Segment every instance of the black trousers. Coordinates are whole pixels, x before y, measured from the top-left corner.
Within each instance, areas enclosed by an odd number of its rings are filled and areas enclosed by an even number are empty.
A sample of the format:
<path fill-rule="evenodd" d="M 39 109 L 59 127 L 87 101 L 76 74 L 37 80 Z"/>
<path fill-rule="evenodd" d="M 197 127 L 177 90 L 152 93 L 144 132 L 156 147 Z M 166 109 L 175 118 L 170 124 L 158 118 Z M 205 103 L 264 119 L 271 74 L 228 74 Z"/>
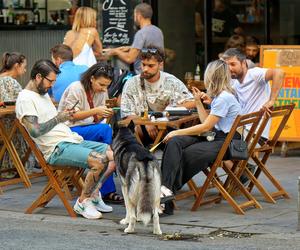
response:
<path fill-rule="evenodd" d="M 215 160 L 222 146 L 227 135 L 221 131 L 215 131 L 216 133 L 215 140 L 210 142 L 207 141 L 205 137 L 193 136 L 177 136 L 171 139 L 167 144 L 164 151 L 162 162 L 162 185 L 167 187 L 175 193 L 178 190 L 196 174 L 210 166 Z"/>

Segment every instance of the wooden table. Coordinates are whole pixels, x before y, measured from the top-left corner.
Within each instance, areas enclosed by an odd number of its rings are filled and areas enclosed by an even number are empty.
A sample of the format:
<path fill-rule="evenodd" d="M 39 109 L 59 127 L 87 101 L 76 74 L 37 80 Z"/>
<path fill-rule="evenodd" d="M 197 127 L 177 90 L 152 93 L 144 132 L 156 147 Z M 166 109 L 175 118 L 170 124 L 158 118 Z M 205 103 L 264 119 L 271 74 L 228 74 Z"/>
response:
<path fill-rule="evenodd" d="M 11 125 L 11 129 L 9 131 L 5 128 L 4 119 L 2 119 L 6 116 L 14 116 L 15 114 L 15 107 L 13 106 L 8 106 L 5 108 L 0 108 L 0 139 L 3 143 L 2 147 L 0 151 L 0 161 L 1 161 L 6 151 L 8 152 L 9 156 L 13 163 L 19 175 L 19 178 L 15 178 L 7 180 L 0 181 L 0 187 L 3 186 L 14 184 L 22 182 L 24 183 L 25 187 L 30 187 L 31 185 L 31 181 L 30 183 L 29 177 L 26 172 L 23 164 L 12 141 L 12 139 L 15 134 L 17 130 L 17 128 L 15 123 L 14 121 Z"/>
<path fill-rule="evenodd" d="M 162 139 L 164 135 L 167 131 L 167 128 L 170 127 L 176 129 L 180 129 L 182 126 L 187 124 L 194 125 L 199 122 L 199 118 L 198 114 L 191 114 L 193 115 L 183 116 L 178 120 L 170 121 L 152 121 L 149 119 L 144 119 L 139 117 L 135 118 L 127 119 L 120 121 L 120 124 L 128 125 L 132 119 L 135 125 L 152 125 L 156 126 L 158 130 L 158 134 L 154 141 L 153 145 L 155 145 L 159 143 Z M 142 143 L 141 139 L 137 133 L 135 133 L 136 136 L 138 140 Z"/>

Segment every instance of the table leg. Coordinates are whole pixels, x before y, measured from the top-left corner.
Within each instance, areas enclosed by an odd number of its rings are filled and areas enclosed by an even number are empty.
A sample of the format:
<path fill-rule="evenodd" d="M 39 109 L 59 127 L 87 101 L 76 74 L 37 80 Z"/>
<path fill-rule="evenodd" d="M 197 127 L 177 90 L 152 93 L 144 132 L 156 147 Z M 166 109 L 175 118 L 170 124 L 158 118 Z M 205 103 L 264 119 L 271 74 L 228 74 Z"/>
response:
<path fill-rule="evenodd" d="M 153 144 L 153 146 L 157 145 L 161 140 L 166 130 L 167 129 L 160 129 L 156 138 Z"/>
<path fill-rule="evenodd" d="M 23 165 L 17 152 L 13 144 L 7 135 L 6 130 L 4 125 L 1 120 L 0 123 L 0 134 L 4 144 L 4 148 L 5 146 L 7 150 L 13 163 L 14 164 L 21 179 L 23 180 L 25 187 L 30 187 L 31 185 L 31 183 Z"/>

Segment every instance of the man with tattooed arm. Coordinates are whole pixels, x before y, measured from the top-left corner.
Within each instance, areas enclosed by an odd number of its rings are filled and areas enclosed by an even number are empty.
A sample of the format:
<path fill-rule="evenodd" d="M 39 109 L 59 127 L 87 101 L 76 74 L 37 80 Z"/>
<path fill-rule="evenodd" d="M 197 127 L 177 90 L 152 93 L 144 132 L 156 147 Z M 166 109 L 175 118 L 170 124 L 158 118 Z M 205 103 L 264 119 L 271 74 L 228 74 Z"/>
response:
<path fill-rule="evenodd" d="M 59 70 L 50 60 L 39 60 L 34 65 L 31 71 L 30 80 L 25 89 L 19 93 L 16 104 L 16 116 L 24 126 L 43 154 L 47 162 L 52 165 L 66 165 L 85 168 L 89 170 L 87 174 L 81 195 L 77 200 L 74 206 L 74 211 L 88 219 L 97 219 L 101 217 L 101 213 L 97 210 L 98 200 L 98 184 L 100 178 L 107 166 L 115 167 L 112 150 L 107 144 L 84 140 L 76 133 L 72 132 L 68 126 L 64 124 L 65 121 L 73 119 L 74 110 L 66 110 L 58 113 L 48 94 L 48 91 L 54 83 Z"/>

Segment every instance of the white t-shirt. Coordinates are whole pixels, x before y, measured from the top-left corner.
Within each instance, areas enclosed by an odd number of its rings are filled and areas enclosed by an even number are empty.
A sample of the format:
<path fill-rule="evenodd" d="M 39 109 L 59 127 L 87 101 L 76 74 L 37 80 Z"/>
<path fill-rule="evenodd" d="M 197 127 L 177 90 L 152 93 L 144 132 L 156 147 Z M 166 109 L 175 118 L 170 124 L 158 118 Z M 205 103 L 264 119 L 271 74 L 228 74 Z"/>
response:
<path fill-rule="evenodd" d="M 38 123 L 44 123 L 55 117 L 57 115 L 57 111 L 48 94 L 44 95 L 44 96 L 30 90 L 24 89 L 19 94 L 16 103 L 16 110 L 15 108 L 17 118 L 19 119 L 21 123 L 24 116 L 34 116 L 38 117 Z M 39 148 L 47 161 L 58 143 L 63 142 L 81 143 L 84 139 L 76 133 L 72 132 L 68 126 L 62 123 L 58 124 L 48 132 L 36 138 L 32 138 Z"/>
<path fill-rule="evenodd" d="M 61 111 L 66 110 L 72 108 L 74 104 L 78 101 L 79 101 L 74 110 L 77 111 L 83 111 L 90 110 L 90 106 L 88 102 L 85 90 L 83 86 L 80 81 L 75 81 L 77 82 L 74 82 L 67 88 L 63 94 L 58 107 L 58 111 Z M 98 92 L 100 93 L 95 93 L 93 96 L 93 101 L 94 107 L 105 106 L 105 102 L 108 98 L 108 96 L 107 92 Z M 69 127 L 86 125 L 91 124 L 93 124 L 94 118 L 93 116 L 92 116 L 85 119 L 72 122 L 73 121 L 67 121 L 66 123 Z"/>
<path fill-rule="evenodd" d="M 238 97 L 238 99 L 241 105 L 241 110 L 242 114 L 247 114 L 253 112 L 259 111 L 266 102 L 270 99 L 271 89 L 269 83 L 265 80 L 265 76 L 268 69 L 264 68 L 255 67 L 248 70 L 244 79 L 241 84 L 237 79 L 232 79 L 232 85 L 236 92 Z M 270 129 L 270 119 L 262 135 L 263 137 L 268 138 Z"/>

